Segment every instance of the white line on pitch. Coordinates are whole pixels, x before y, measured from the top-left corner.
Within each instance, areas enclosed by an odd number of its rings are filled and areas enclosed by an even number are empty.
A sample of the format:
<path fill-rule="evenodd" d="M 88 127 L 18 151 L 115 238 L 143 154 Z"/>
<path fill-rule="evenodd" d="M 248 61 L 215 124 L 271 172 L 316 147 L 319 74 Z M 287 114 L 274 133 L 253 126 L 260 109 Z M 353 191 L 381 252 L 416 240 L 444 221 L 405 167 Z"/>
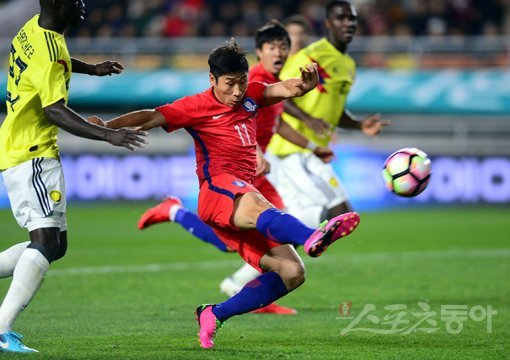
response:
<path fill-rule="evenodd" d="M 436 260 L 452 258 L 510 258 L 510 248 L 502 248 L 500 249 L 473 249 L 430 251 L 397 252 L 393 253 L 388 252 L 374 253 L 326 256 L 318 260 L 321 262 L 370 262 L 396 260 L 405 261 L 428 260 Z M 234 269 L 241 264 L 241 259 L 235 255 L 235 259 L 229 260 L 208 261 L 200 262 L 187 262 L 161 263 L 137 265 L 112 265 L 93 267 L 79 267 L 60 269 L 50 269 L 47 275 L 54 276 L 83 275 L 121 273 L 155 272 L 172 271 L 179 271 L 202 270 L 228 268 Z M 305 259 L 307 264 L 312 264 L 315 260 L 309 259 Z"/>

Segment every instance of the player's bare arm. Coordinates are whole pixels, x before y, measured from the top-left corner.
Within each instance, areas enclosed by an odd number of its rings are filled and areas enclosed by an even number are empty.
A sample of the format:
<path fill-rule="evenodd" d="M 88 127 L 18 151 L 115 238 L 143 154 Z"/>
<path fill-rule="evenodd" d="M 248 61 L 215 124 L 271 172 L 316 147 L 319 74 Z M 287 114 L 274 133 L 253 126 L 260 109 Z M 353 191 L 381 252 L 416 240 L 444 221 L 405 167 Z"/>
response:
<path fill-rule="evenodd" d="M 282 119 L 280 119 L 277 130 L 278 134 L 287 140 L 303 148 L 308 148 L 318 157 L 325 163 L 328 163 L 332 161 L 334 157 L 334 153 L 329 147 L 319 146 L 312 142 L 307 139 L 298 132 L 292 128 L 289 124 Z"/>
<path fill-rule="evenodd" d="M 158 111 L 154 109 L 147 109 L 143 110 L 136 111 L 122 115 L 104 123 L 106 127 L 113 129 L 117 129 L 129 127 L 138 127 L 144 130 L 149 130 L 156 127 L 160 127 L 166 125 L 166 120 L 162 114 Z"/>
<path fill-rule="evenodd" d="M 147 134 L 139 129 L 128 129 L 114 130 L 99 126 L 89 122 L 64 104 L 63 100 L 62 100 L 43 109 L 49 121 L 49 122 L 65 130 L 74 135 L 89 139 L 106 141 L 116 146 L 122 146 L 132 150 L 145 147 L 146 141 L 144 138 Z"/>
<path fill-rule="evenodd" d="M 75 73 L 81 73 L 91 75 L 99 76 L 103 76 L 115 74 L 120 74 L 124 68 L 121 64 L 115 61 L 110 61 L 110 60 L 95 64 L 90 64 L 83 61 L 75 58 L 71 58 L 72 66 L 72 71 Z"/>
<path fill-rule="evenodd" d="M 367 117 L 361 121 L 356 120 L 354 116 L 347 110 L 344 110 L 339 125 L 342 128 L 357 129 L 361 130 L 364 134 L 368 136 L 373 137 L 377 136 L 382 130 L 386 126 L 391 124 L 391 122 L 387 120 L 381 120 L 380 114 L 371 115 Z"/>
<path fill-rule="evenodd" d="M 317 64 L 307 64 L 304 68 L 300 68 L 301 74 L 301 78 L 293 78 L 267 86 L 265 93 L 265 98 L 268 104 L 271 105 L 290 98 L 302 96 L 317 86 L 319 77 L 317 68 Z"/>
<path fill-rule="evenodd" d="M 314 131 L 318 136 L 322 135 L 326 135 L 330 128 L 330 124 L 326 122 L 322 119 L 314 117 L 305 112 L 300 108 L 290 99 L 284 102 L 284 110 L 285 112 L 301 121 L 308 127 Z"/>

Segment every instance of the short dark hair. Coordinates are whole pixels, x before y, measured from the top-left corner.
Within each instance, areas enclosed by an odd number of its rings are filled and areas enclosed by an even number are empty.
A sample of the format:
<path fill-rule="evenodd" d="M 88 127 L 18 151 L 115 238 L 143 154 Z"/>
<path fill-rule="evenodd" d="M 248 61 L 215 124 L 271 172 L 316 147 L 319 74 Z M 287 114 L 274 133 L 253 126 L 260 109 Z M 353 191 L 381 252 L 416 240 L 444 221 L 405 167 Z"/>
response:
<path fill-rule="evenodd" d="M 326 13 L 326 17 L 328 17 L 331 11 L 334 7 L 341 6 L 352 6 L 352 5 L 349 1 L 343 0 L 332 0 L 327 4 L 325 9 Z"/>
<path fill-rule="evenodd" d="M 266 24 L 258 29 L 255 34 L 255 41 L 257 49 L 262 49 L 264 43 L 269 43 L 275 40 L 285 41 L 289 47 L 291 41 L 287 31 L 283 25 L 276 19 L 272 19 Z"/>
<path fill-rule="evenodd" d="M 247 73 L 249 69 L 248 62 L 246 58 L 246 53 L 238 44 L 234 38 L 232 38 L 223 45 L 213 50 L 209 56 L 208 61 L 210 71 L 216 79 L 223 75 L 240 74 Z"/>
<path fill-rule="evenodd" d="M 285 19 L 284 19 L 283 23 L 286 27 L 288 25 L 295 24 L 301 26 L 307 34 L 312 35 L 313 35 L 312 25 L 311 24 L 309 20 L 304 16 L 299 14 L 295 14 L 290 16 Z"/>

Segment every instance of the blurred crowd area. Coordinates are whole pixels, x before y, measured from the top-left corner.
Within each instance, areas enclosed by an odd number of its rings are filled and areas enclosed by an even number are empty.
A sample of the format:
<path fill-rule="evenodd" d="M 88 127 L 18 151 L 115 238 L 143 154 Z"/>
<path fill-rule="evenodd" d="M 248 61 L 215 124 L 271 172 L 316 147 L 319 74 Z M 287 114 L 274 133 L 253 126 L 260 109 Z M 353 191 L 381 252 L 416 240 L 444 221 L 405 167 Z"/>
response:
<path fill-rule="evenodd" d="M 87 0 L 87 21 L 71 31 L 70 35 L 76 37 L 171 37 L 252 36 L 257 28 L 272 18 L 283 20 L 291 14 L 302 14 L 310 21 L 315 35 L 320 36 L 324 34 L 322 23 L 326 1 L 316 0 L 248 0 L 244 1 L 216 0 Z M 498 35 L 507 33 L 507 19 L 510 6 L 510 0 L 352 0 L 359 13 L 358 35 L 367 36 L 395 35 L 407 36 L 482 35 Z"/>

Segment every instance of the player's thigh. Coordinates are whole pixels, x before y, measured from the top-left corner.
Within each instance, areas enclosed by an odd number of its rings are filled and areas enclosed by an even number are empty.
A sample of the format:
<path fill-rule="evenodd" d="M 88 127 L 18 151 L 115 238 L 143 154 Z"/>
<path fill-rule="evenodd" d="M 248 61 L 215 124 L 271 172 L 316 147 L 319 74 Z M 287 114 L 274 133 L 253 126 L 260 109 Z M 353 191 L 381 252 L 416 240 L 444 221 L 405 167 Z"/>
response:
<path fill-rule="evenodd" d="M 296 153 L 278 159 L 277 166 L 278 168 L 274 175 L 268 178 L 276 187 L 285 205 L 289 211 L 296 208 L 306 208 L 316 206 L 327 208 L 333 207 L 345 201 L 347 198 L 345 191 L 338 177 L 330 164 L 325 164 L 318 158 L 312 154 Z"/>
<path fill-rule="evenodd" d="M 258 218 L 263 211 L 274 207 L 269 201 L 265 199 L 263 195 L 258 192 L 249 192 L 238 196 L 235 200 L 234 204 L 233 221 L 234 225 L 241 229 L 255 229 Z"/>
<path fill-rule="evenodd" d="M 58 160 L 51 158 L 37 158 L 25 162 L 12 168 L 3 171 L 2 174 L 14 217 L 20 226 L 26 228 L 30 231 L 40 228 L 51 227 L 59 228 L 62 232 L 67 229 L 66 216 L 66 203 L 65 186 L 62 166 Z"/>
<path fill-rule="evenodd" d="M 278 193 L 276 189 L 269 181 L 265 175 L 260 175 L 262 176 L 257 176 L 254 180 L 253 184 L 261 193 L 271 204 L 278 209 L 283 210 L 285 207 L 283 201 Z"/>
<path fill-rule="evenodd" d="M 305 267 L 303 262 L 292 245 L 286 244 L 280 246 L 274 247 L 264 254 L 260 260 L 260 266 L 263 271 L 273 271 L 279 274 L 289 291 L 300 285 L 304 281 L 305 275 Z"/>

